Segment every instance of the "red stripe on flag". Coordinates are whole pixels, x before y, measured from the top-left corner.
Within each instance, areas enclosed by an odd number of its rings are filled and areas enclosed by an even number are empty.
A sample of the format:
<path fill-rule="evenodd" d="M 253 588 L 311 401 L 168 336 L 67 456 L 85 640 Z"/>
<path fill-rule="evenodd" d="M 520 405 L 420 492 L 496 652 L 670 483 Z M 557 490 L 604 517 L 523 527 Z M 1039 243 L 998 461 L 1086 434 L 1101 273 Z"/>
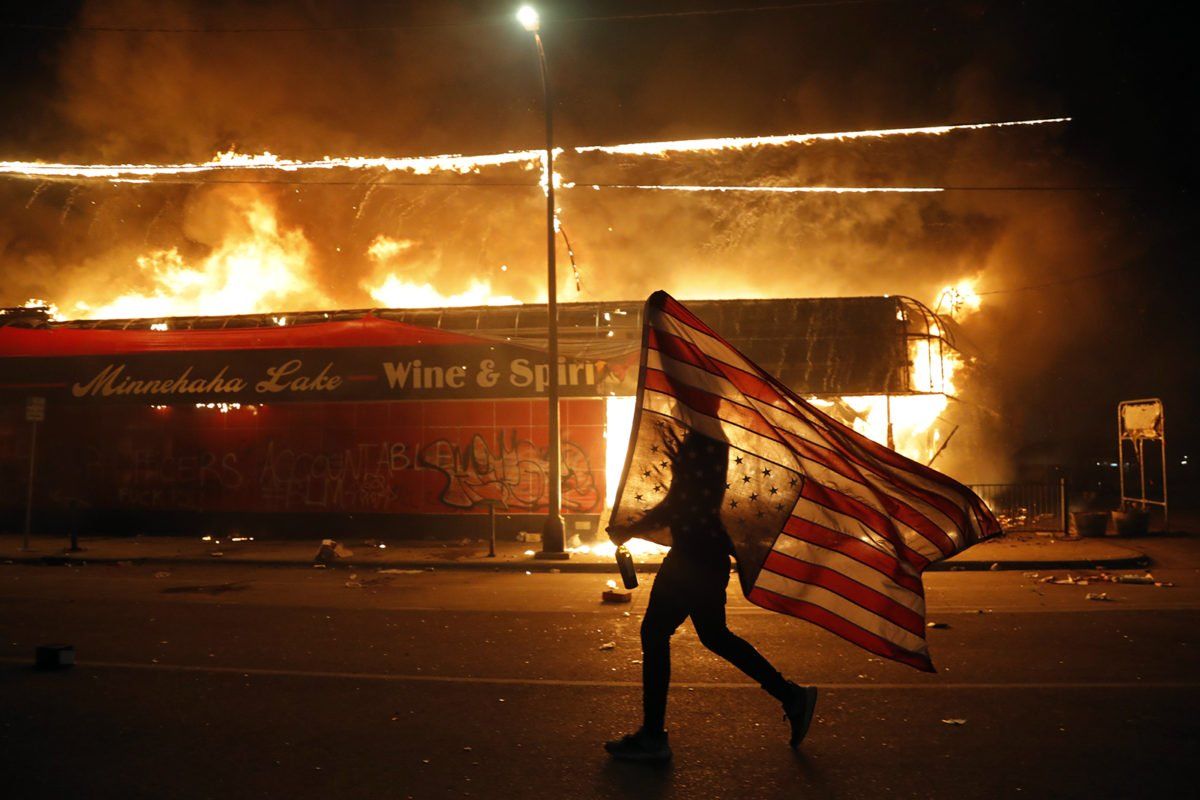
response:
<path fill-rule="evenodd" d="M 923 596 L 923 585 L 919 578 L 904 571 L 903 564 L 900 560 L 844 532 L 832 530 L 809 520 L 793 516 L 784 525 L 783 532 L 792 537 L 841 554 L 877 571 L 917 595 Z"/>
<path fill-rule="evenodd" d="M 946 555 L 954 554 L 956 548 L 953 542 L 942 528 L 925 515 L 902 500 L 881 491 L 876 491 L 890 514 L 919 532 Z M 858 470 L 835 452 L 797 437 L 785 430 L 783 432 L 789 442 L 802 456 L 818 463 L 836 473 L 848 479 L 863 484 L 865 479 Z M 952 523 L 955 518 L 962 520 L 962 511 L 958 509 L 958 513 L 951 517 Z M 868 490 L 874 490 L 867 483 Z M 917 495 L 916 491 L 907 493 Z M 963 524 L 957 525 L 961 529 Z"/>
<path fill-rule="evenodd" d="M 746 596 L 750 601 L 766 609 L 781 612 L 816 624 L 847 640 L 871 652 L 927 672 L 935 671 L 927 655 L 906 650 L 892 642 L 865 630 L 828 610 L 814 604 L 781 595 L 771 591 L 756 587 Z"/>
<path fill-rule="evenodd" d="M 656 391 L 675 397 L 695 411 L 744 428 L 762 437 L 783 444 L 777 431 L 755 410 L 739 404 L 728 398 L 708 392 L 681 381 L 673 380 L 665 372 L 647 367 L 644 385 L 647 390 Z"/>
<path fill-rule="evenodd" d="M 913 495 L 941 511 L 964 533 L 968 532 L 967 522 L 962 509 L 947 498 L 919 487 L 900 476 L 873 465 L 835 437 L 843 431 L 830 431 L 817 420 L 801 417 L 789 405 L 788 399 L 783 397 L 772 384 L 759 377 L 715 359 L 695 344 L 669 333 L 650 328 L 648 345 L 662 354 L 728 380 L 745 396 L 767 404 L 805 425 L 814 427 L 825 434 L 833 448 L 823 447 L 786 428 L 779 429 L 795 447 L 807 446 L 812 458 L 848 478 L 862 483 L 863 479 L 855 467 L 860 467 L 895 485 L 903 492 Z M 919 511 L 906 505 L 904 522 L 930 539 L 931 543 L 948 556 L 958 549 L 942 528 Z M 964 487 L 940 481 L 955 492 L 970 492 Z M 846 428 L 855 437 L 862 437 L 858 433 Z M 818 448 L 824 453 L 817 453 L 813 448 Z"/>
<path fill-rule="evenodd" d="M 970 505 L 987 519 L 989 515 L 981 509 L 981 505 L 969 489 L 945 475 L 895 452 L 826 415 L 814 413 L 814 417 L 805 421 L 826 433 L 841 450 L 847 445 L 839 437 L 847 438 L 851 446 L 861 447 L 868 455 L 893 468 L 914 473 L 963 495 Z M 723 343 L 733 351 L 738 352 L 687 309 L 664 292 L 656 292 L 651 298 L 651 303 L 682 323 Z M 812 410 L 808 403 L 771 375 L 758 368 L 762 380 L 773 388 L 772 395 L 780 395 L 807 410 Z M 779 402 L 761 397 L 754 398 L 777 407 Z M 993 521 L 993 532 L 1000 529 Z M 843 452 L 849 457 L 853 453 Z"/>
<path fill-rule="evenodd" d="M 697 317 L 689 310 L 665 292 L 655 292 L 650 299 L 650 305 L 655 306 L 661 311 L 675 318 L 684 324 L 715 338 L 721 339 L 709 326 Z"/>
<path fill-rule="evenodd" d="M 773 550 L 764 561 L 763 569 L 796 581 L 821 587 L 835 593 L 859 606 L 920 637 L 924 636 L 925 622 L 922 616 L 878 591 L 856 581 L 833 569 L 792 557 Z"/>
<path fill-rule="evenodd" d="M 716 358 L 696 344 L 671 333 L 654 328 L 649 328 L 648 347 L 679 361 L 686 363 L 729 381 L 746 396 L 777 407 L 789 414 L 788 401 L 771 384 L 754 374 Z"/>
<path fill-rule="evenodd" d="M 929 559 L 907 546 L 902 540 L 890 519 L 861 501 L 831 489 L 813 480 L 803 480 L 801 488 L 801 496 L 833 510 L 851 517 L 861 522 L 896 548 L 899 554 L 919 571 L 923 569 L 930 563 Z"/>

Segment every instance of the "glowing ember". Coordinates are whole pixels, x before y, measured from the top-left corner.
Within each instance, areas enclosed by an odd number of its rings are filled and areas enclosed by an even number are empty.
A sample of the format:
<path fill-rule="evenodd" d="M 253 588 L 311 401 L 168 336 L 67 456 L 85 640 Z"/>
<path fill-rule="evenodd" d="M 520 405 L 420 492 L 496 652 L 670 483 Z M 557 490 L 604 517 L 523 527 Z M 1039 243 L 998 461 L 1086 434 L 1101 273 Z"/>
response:
<path fill-rule="evenodd" d="M 196 403 L 194 408 L 201 409 L 215 410 L 222 414 L 227 414 L 230 412 L 245 409 L 255 416 L 258 412 L 258 407 L 252 404 L 246 405 L 238 403 L 225 403 Z"/>

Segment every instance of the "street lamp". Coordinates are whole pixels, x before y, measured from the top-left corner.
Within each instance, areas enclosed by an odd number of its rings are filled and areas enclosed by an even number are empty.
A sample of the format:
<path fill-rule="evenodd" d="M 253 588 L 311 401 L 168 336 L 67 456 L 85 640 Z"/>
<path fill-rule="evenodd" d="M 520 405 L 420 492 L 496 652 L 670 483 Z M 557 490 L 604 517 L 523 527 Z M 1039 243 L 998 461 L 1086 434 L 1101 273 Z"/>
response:
<path fill-rule="evenodd" d="M 559 402 L 556 242 L 554 192 L 552 102 L 545 53 L 540 34 L 540 19 L 537 11 L 532 6 L 524 5 L 516 12 L 517 19 L 524 29 L 532 34 L 538 54 L 542 81 L 545 124 L 545 191 L 547 199 L 546 227 L 547 241 L 548 343 L 549 378 L 548 383 L 548 503 L 549 507 L 542 534 L 542 548 L 537 554 L 538 558 L 559 560 L 570 558 L 565 548 L 565 533 L 561 510 L 561 456 Z"/>

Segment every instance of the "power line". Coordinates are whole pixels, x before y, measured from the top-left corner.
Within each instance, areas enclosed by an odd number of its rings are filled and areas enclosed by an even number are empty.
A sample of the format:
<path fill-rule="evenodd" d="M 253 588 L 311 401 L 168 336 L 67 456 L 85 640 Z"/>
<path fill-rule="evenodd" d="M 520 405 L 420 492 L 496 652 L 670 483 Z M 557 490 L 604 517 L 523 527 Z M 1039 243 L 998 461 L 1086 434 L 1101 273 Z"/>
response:
<path fill-rule="evenodd" d="M 589 183 L 577 183 L 568 188 L 582 188 L 656 191 L 753 193 L 776 194 L 803 193 L 934 193 L 957 192 L 1078 192 L 1135 191 L 1141 187 L 1134 186 L 1106 185 L 1021 186 L 1015 185 L 1000 186 L 972 185 L 927 186 L 815 186 L 773 185 L 704 185 Z"/>
<path fill-rule="evenodd" d="M 671 18 L 732 15 L 751 13 L 772 12 L 830 7 L 868 5 L 875 5 L 899 2 L 899 0 L 814 0 L 813 2 L 752 6 L 727 9 L 710 9 L 664 12 L 650 12 L 633 14 L 568 18 L 557 21 L 566 22 L 588 22 Z"/>
<path fill-rule="evenodd" d="M 418 188 L 429 187 L 492 188 L 540 188 L 541 184 L 537 182 L 501 182 L 427 181 L 374 181 L 275 179 L 202 179 L 150 178 L 146 179 L 114 178 L 101 179 L 52 176 L 34 176 L 15 174 L 0 174 L 0 179 L 36 181 L 40 184 L 60 184 L 75 185 L 96 184 L 108 186 L 117 185 L 173 185 L 193 186 L 214 185 L 270 185 L 293 186 L 347 186 L 364 188 L 393 186 Z"/>
<path fill-rule="evenodd" d="M 939 186 L 831 186 L 809 185 L 708 185 L 593 183 L 569 183 L 560 188 L 568 190 L 615 190 L 695 193 L 827 194 L 911 193 L 915 194 L 959 192 L 1077 192 L 1136 191 L 1145 187 L 1113 185 L 1047 186 L 975 186 L 961 185 Z M 445 181 L 427 180 L 405 181 L 270 179 L 231 179 L 217 178 L 195 179 L 167 178 L 101 178 L 69 176 L 36 176 L 14 173 L 0 173 L 0 179 L 31 181 L 48 184 L 157 185 L 181 185 L 185 186 L 226 185 L 330 186 L 419 188 L 426 187 L 469 188 L 541 188 L 541 182 L 493 181 Z"/>
<path fill-rule="evenodd" d="M 0 29 L 20 31 L 44 31 L 90 33 L 202 34 L 273 34 L 327 32 L 382 32 L 462 29 L 466 28 L 514 25 L 509 15 L 456 22 L 371 25 L 364 24 L 258 27 L 241 27 L 219 28 L 197 27 L 74 25 L 58 25 L 38 23 L 0 22 Z M 726 9 L 705 9 L 580 17 L 546 18 L 545 22 L 553 24 L 568 24 L 613 21 L 631 21 L 676 18 L 725 16 L 847 6 L 878 5 L 900 2 L 900 0 L 813 0 L 809 2 L 751 6 Z"/>
<path fill-rule="evenodd" d="M 1123 265 L 1073 276 L 1053 281 L 1019 287 L 986 291 L 976 293 L 981 296 L 1012 293 L 1035 290 L 1073 283 L 1129 270 L 1134 265 Z"/>

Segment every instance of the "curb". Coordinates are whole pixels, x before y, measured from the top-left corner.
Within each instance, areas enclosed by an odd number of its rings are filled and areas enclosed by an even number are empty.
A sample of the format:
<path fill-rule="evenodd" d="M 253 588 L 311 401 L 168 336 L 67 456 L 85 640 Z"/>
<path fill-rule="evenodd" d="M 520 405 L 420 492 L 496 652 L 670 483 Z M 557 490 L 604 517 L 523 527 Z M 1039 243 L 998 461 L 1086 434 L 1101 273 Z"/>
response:
<path fill-rule="evenodd" d="M 452 570 L 456 571 L 609 574 L 617 573 L 616 563 L 527 560 L 491 562 L 481 559 L 469 561 L 377 561 L 328 565 L 332 569 L 405 569 L 427 571 Z M 129 558 L 47 555 L 43 556 L 21 556 L 0 559 L 0 563 L 40 566 L 53 566 L 99 564 L 125 564 L 142 566 L 209 565 L 220 563 L 272 568 L 313 568 L 313 562 L 279 559 L 266 559 L 211 557 L 160 557 L 148 556 Z M 1072 569 L 1129 569 L 1149 567 L 1153 562 L 1148 556 L 1131 552 L 1130 556 L 1094 560 L 1080 559 L 1049 561 L 1034 560 L 937 562 L 926 568 L 925 572 L 959 572 Z M 637 564 L 637 572 L 658 573 L 659 561 Z"/>

